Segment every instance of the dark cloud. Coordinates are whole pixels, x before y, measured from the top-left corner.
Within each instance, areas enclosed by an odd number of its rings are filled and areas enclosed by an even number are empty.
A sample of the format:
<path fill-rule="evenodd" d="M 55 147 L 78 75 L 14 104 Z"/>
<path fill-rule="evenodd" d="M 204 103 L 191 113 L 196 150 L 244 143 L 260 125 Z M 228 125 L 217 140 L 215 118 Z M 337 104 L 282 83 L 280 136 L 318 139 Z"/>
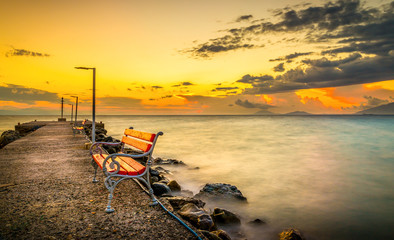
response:
<path fill-rule="evenodd" d="M 324 58 L 322 59 L 305 61 L 309 65 L 305 68 L 298 67 L 290 70 L 283 74 L 278 76 L 274 79 L 272 76 L 266 75 L 261 77 L 246 75 L 236 82 L 252 84 L 252 88 L 245 89 L 244 94 L 262 94 L 283 92 L 301 89 L 333 87 L 375 82 L 387 80 L 391 80 L 394 75 L 394 56 L 381 56 L 366 58 L 360 58 L 356 55 L 352 55 L 347 58 L 335 61 L 330 61 Z"/>
<path fill-rule="evenodd" d="M 23 49 L 17 49 L 13 48 L 12 50 L 8 51 L 5 55 L 6 57 L 13 56 L 23 56 L 40 57 L 49 57 L 50 55 L 45 53 L 35 52 Z"/>
<path fill-rule="evenodd" d="M 264 110 L 266 110 L 270 108 L 273 108 L 274 106 L 266 104 L 258 103 L 254 103 L 250 102 L 247 100 L 243 101 L 239 99 L 235 101 L 235 104 L 246 108 L 256 108 Z"/>
<path fill-rule="evenodd" d="M 164 87 L 160 86 L 151 86 L 152 89 L 162 89 Z"/>
<path fill-rule="evenodd" d="M 238 87 L 217 87 L 219 88 L 215 88 L 215 90 L 220 91 L 225 91 L 239 89 Z"/>
<path fill-rule="evenodd" d="M 356 39 L 361 40 L 366 44 L 372 39 L 380 41 L 382 38 L 391 40 L 388 47 L 392 46 L 393 32 L 393 3 L 383 8 L 367 8 L 362 5 L 359 0 L 338 0 L 334 2 L 329 2 L 319 6 L 310 6 L 304 5 L 296 7 L 299 9 L 290 8 L 278 9 L 273 14 L 280 19 L 277 23 L 264 20 L 253 21 L 252 25 L 219 31 L 225 32 L 224 36 L 212 39 L 190 49 L 183 51 L 197 57 L 208 58 L 218 53 L 234 50 L 255 48 L 265 46 L 262 44 L 257 44 L 256 39 L 261 36 L 270 32 L 300 32 L 307 33 L 308 38 L 302 39 L 296 39 L 312 42 L 326 41 L 328 39 L 337 39 L 341 41 L 345 38 L 350 38 L 354 39 L 352 43 L 357 44 Z M 335 48 L 330 50 L 335 51 Z"/>
<path fill-rule="evenodd" d="M 292 60 L 293 59 L 298 57 L 301 56 L 309 55 L 313 53 L 314 52 L 309 52 L 299 53 L 295 52 L 295 53 L 287 55 L 286 56 L 275 59 L 271 59 L 268 61 L 284 61 L 291 62 Z"/>
<path fill-rule="evenodd" d="M 236 22 L 249 21 L 254 17 L 251 15 L 243 15 L 239 17 L 236 19 Z"/>
<path fill-rule="evenodd" d="M 355 54 L 352 54 L 348 57 L 343 59 L 331 61 L 326 58 L 323 58 L 315 60 L 311 60 L 309 59 L 301 61 L 306 64 L 308 64 L 315 67 L 336 67 L 341 65 L 347 63 L 354 61 L 361 58 L 362 57 L 361 54 L 357 53 L 353 53 Z"/>
<path fill-rule="evenodd" d="M 7 101 L 12 101 L 24 103 L 32 104 L 36 101 L 46 101 L 56 103 L 60 103 L 60 99 L 56 93 L 49 92 L 37 89 L 31 88 L 27 88 L 23 86 L 10 84 L 6 84 L 6 86 L 0 86 L 0 100 Z"/>
<path fill-rule="evenodd" d="M 276 72 L 284 72 L 285 71 L 284 64 L 285 63 L 281 63 L 279 64 L 272 69 Z"/>
<path fill-rule="evenodd" d="M 176 87 L 187 86 L 191 86 L 196 85 L 190 82 L 186 81 L 187 82 L 182 82 L 178 84 L 174 85 L 172 85 L 172 87 Z"/>
<path fill-rule="evenodd" d="M 128 91 L 132 91 L 132 89 L 131 88 L 127 88 Z"/>

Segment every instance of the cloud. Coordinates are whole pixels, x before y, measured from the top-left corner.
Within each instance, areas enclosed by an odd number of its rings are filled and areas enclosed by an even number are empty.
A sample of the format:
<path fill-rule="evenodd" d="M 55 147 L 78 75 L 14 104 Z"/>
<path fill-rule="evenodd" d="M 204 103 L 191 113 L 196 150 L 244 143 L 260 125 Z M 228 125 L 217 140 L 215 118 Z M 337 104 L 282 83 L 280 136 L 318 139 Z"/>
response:
<path fill-rule="evenodd" d="M 45 101 L 55 103 L 60 103 L 60 99 L 56 93 L 54 93 L 38 89 L 24 87 L 24 86 L 9 84 L 5 84 L 5 86 L 0 86 L 0 100 L 7 101 L 13 101 L 21 103 L 27 103 L 32 104 L 37 101 Z"/>
<path fill-rule="evenodd" d="M 5 55 L 6 57 L 13 56 L 23 56 L 40 57 L 48 57 L 51 55 L 44 53 L 36 52 L 23 49 L 17 49 L 13 48 L 12 50 L 8 51 Z"/>
<path fill-rule="evenodd" d="M 220 91 L 225 91 L 239 89 L 238 87 L 217 87 L 219 88 L 215 88 L 215 90 Z"/>
<path fill-rule="evenodd" d="M 285 63 L 281 63 L 279 64 L 272 69 L 276 72 L 284 72 L 285 71 L 284 64 Z"/>
<path fill-rule="evenodd" d="M 236 105 L 246 108 L 256 108 L 264 110 L 266 110 L 270 108 L 273 108 L 274 106 L 268 104 L 256 103 L 249 102 L 248 100 L 243 101 L 239 99 L 238 98 L 235 102 Z"/>
<path fill-rule="evenodd" d="M 198 58 L 209 58 L 219 53 L 242 49 L 247 49 L 263 47 L 265 44 L 259 44 L 259 37 L 271 33 L 306 33 L 298 35 L 303 37 L 303 39 L 296 38 L 295 41 L 316 42 L 327 41 L 327 39 L 338 39 L 338 43 L 346 38 L 350 44 L 356 44 L 359 49 L 368 47 L 373 48 L 370 52 L 378 51 L 377 42 L 369 43 L 372 39 L 379 42 L 378 45 L 384 44 L 384 52 L 393 47 L 392 43 L 393 35 L 393 3 L 383 8 L 364 7 L 359 0 L 338 0 L 334 2 L 328 2 L 319 6 L 312 6 L 304 5 L 274 10 L 274 16 L 279 18 L 280 20 L 276 22 L 261 20 L 254 21 L 248 26 L 239 27 L 218 31 L 224 32 L 224 36 L 220 36 L 207 41 L 189 49 L 182 51 Z M 340 51 L 340 47 L 334 47 L 330 52 Z M 386 38 L 388 42 L 381 41 Z M 237 19 L 241 20 L 242 16 Z"/>
<path fill-rule="evenodd" d="M 249 21 L 254 17 L 251 15 L 243 15 L 239 17 L 236 19 L 236 22 Z"/>
<path fill-rule="evenodd" d="M 364 110 L 380 106 L 386 104 L 390 103 L 391 101 L 374 97 L 370 96 L 364 96 L 364 97 L 367 101 L 366 103 L 362 103 L 358 106 L 353 106 L 353 109 L 358 110 Z"/>
<path fill-rule="evenodd" d="M 336 67 L 341 65 L 347 63 L 354 61 L 361 58 L 362 57 L 361 54 L 357 53 L 353 53 L 355 54 L 352 54 L 346 58 L 338 60 L 331 61 L 326 58 L 325 57 L 320 59 L 314 60 L 307 59 L 302 61 L 303 63 L 308 64 L 315 67 Z"/>
<path fill-rule="evenodd" d="M 188 86 L 196 85 L 190 82 L 186 81 L 187 82 L 182 82 L 178 84 L 171 86 L 173 87 Z"/>
<path fill-rule="evenodd" d="M 164 87 L 160 86 L 151 86 L 152 89 L 162 89 Z"/>
<path fill-rule="evenodd" d="M 309 65 L 305 68 L 298 67 L 294 69 L 289 70 L 283 74 L 276 77 L 266 75 L 258 77 L 247 74 L 236 82 L 251 84 L 252 88 L 246 88 L 244 94 L 264 94 L 291 91 L 300 89 L 319 88 L 345 86 L 357 84 L 376 82 L 388 80 L 392 79 L 394 75 L 394 67 L 393 69 L 394 56 L 362 58 L 360 59 L 358 56 L 354 55 L 341 60 L 331 61 L 324 59 L 305 61 Z"/>
<path fill-rule="evenodd" d="M 287 55 L 286 56 L 275 59 L 271 59 L 268 61 L 282 61 L 286 60 L 287 62 L 291 62 L 292 60 L 293 59 L 298 57 L 301 56 L 309 55 L 313 53 L 314 52 L 309 52 L 299 53 L 295 52 L 295 53 Z"/>

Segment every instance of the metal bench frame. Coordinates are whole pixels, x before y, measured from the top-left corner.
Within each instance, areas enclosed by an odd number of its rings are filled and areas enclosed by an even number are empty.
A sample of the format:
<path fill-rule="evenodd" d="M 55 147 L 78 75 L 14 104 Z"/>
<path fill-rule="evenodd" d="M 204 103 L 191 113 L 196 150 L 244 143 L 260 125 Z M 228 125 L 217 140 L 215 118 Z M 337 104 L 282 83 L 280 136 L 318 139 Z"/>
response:
<path fill-rule="evenodd" d="M 124 180 L 133 178 L 141 180 L 145 184 L 148 189 L 152 202 L 150 205 L 157 205 L 158 202 L 153 193 L 153 189 L 151 187 L 149 174 L 152 163 L 152 153 L 157 140 L 159 136 L 163 135 L 163 132 L 158 132 L 152 142 L 152 147 L 148 151 L 141 154 L 129 154 L 123 153 L 126 144 L 123 142 L 115 143 L 101 142 L 97 142 L 92 145 L 90 149 L 90 153 L 92 157 L 92 165 L 95 171 L 93 179 L 93 183 L 97 183 L 98 181 L 96 177 L 98 167 L 99 167 L 93 158 L 93 155 L 99 153 L 99 154 L 108 153 L 100 146 L 104 145 L 115 146 L 121 145 L 121 152 L 117 153 L 109 154 L 105 159 L 102 164 L 103 168 L 102 167 L 103 172 L 106 177 L 104 181 L 105 186 L 109 191 L 108 200 L 108 204 L 104 212 L 111 213 L 115 211 L 111 206 L 111 202 L 113 198 L 113 193 L 116 187 L 120 182 Z M 138 175 L 130 175 L 118 174 L 120 169 L 120 165 L 118 161 L 116 161 L 116 157 L 124 157 L 137 158 L 148 157 L 145 166 L 146 167 L 144 172 Z M 110 167 L 116 170 L 109 172 L 107 168 L 106 164 L 109 159 L 111 159 Z"/>

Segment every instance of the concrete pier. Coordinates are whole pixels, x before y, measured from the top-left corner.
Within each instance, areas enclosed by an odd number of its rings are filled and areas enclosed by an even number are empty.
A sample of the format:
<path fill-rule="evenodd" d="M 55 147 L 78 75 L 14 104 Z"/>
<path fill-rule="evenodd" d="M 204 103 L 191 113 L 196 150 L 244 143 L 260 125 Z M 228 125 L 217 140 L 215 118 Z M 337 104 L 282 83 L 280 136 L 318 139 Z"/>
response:
<path fill-rule="evenodd" d="M 0 149 L 0 203 L 0 239 L 196 239 L 196 237 L 170 216 L 159 206 L 149 206 L 150 200 L 149 196 L 132 180 L 124 181 L 117 187 L 112 205 L 117 212 L 109 214 L 104 212 L 107 202 L 108 191 L 103 184 L 104 176 L 102 172 L 98 172 L 99 183 L 92 183 L 93 171 L 88 150 L 84 149 L 87 140 L 84 135 L 77 134 L 74 138 L 70 122 L 46 122 L 44 126 Z"/>

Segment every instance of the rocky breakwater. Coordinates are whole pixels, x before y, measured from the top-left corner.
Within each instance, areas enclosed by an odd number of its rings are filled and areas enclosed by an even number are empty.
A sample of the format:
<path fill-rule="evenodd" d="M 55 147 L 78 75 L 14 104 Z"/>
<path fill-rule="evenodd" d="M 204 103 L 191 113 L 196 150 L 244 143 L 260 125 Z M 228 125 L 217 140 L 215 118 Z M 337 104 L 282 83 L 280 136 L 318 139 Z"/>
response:
<path fill-rule="evenodd" d="M 33 121 L 31 122 L 15 125 L 15 130 L 8 130 L 3 132 L 0 137 L 0 149 L 4 147 L 8 144 L 42 127 L 46 125 L 46 122 L 43 122 Z"/>

